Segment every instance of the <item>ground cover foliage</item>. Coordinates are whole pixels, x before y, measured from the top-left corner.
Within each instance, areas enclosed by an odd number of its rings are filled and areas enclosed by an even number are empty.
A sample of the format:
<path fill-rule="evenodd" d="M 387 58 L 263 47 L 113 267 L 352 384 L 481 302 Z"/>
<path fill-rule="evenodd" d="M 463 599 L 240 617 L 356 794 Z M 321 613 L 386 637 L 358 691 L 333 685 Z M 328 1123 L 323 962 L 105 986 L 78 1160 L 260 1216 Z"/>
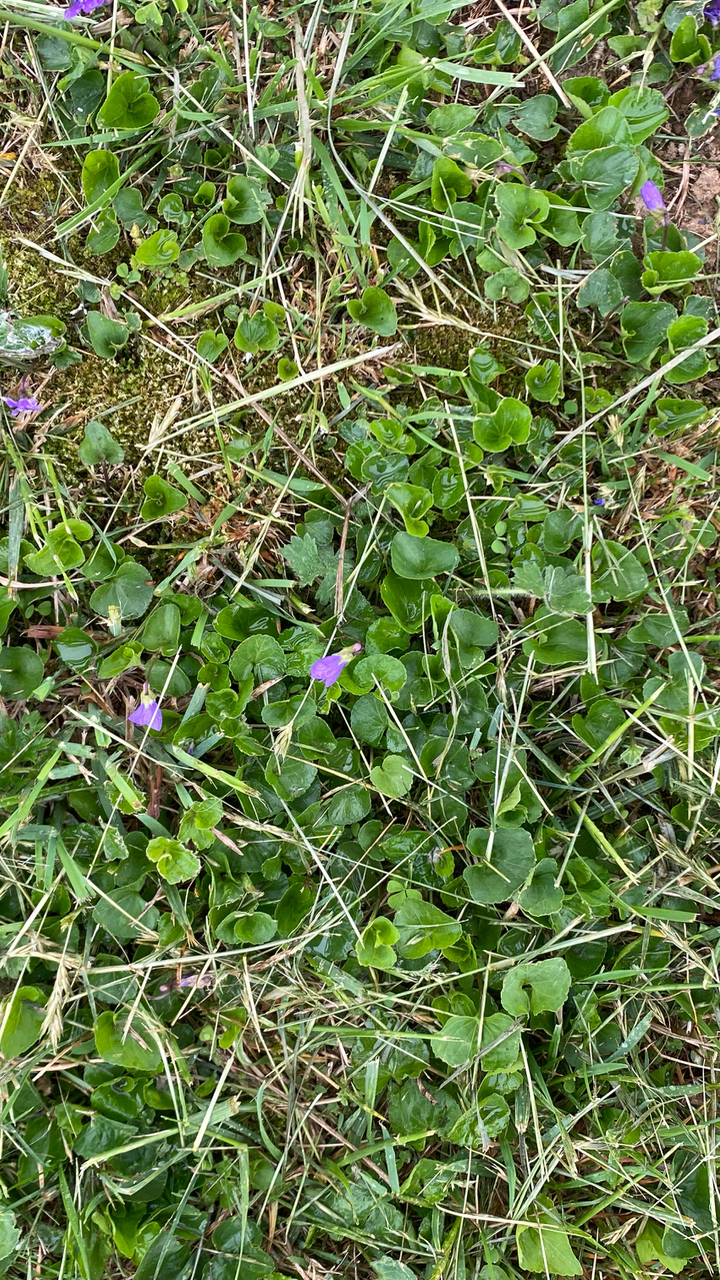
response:
<path fill-rule="evenodd" d="M 0 1272 L 12 1277 L 443 1280 L 715 1274 L 719 1263 L 716 1150 L 719 707 L 717 694 L 716 171 L 718 4 L 542 0 L 537 9 L 433 0 L 286 6 L 159 0 L 59 7 L 15 0 L 3 7 L 0 324 L 3 395 L 0 697 Z"/>

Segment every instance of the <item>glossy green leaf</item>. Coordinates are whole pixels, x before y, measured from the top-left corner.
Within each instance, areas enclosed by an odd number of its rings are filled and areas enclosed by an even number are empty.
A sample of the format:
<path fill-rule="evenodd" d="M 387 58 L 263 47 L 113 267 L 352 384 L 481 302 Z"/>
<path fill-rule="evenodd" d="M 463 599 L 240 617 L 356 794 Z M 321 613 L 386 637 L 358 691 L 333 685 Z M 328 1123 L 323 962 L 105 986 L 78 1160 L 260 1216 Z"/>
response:
<path fill-rule="evenodd" d="M 458 561 L 458 553 L 452 544 L 427 537 L 419 538 L 405 532 L 399 532 L 394 536 L 391 549 L 392 566 L 397 578 L 423 581 L 441 574 L 453 573 Z"/>
<path fill-rule="evenodd" d="M 445 1021 L 441 1031 L 431 1037 L 431 1046 L 436 1056 L 451 1067 L 460 1067 L 476 1056 L 479 1051 L 480 1029 L 480 1019 L 474 1016 L 452 1015 Z"/>
<path fill-rule="evenodd" d="M 514 443 L 524 443 L 528 437 L 532 420 L 531 410 L 522 402 L 512 397 L 504 397 L 492 414 L 479 416 L 474 420 L 473 433 L 476 443 L 489 452 L 503 452 Z"/>
<path fill-rule="evenodd" d="M 129 619 L 141 617 L 148 607 L 153 596 L 154 584 L 148 577 L 148 571 L 135 561 L 130 559 L 123 562 L 114 576 L 100 585 L 93 593 L 90 602 L 92 609 L 97 613 L 109 618 L 112 610 L 117 610 L 121 619 Z"/>
<path fill-rule="evenodd" d="M 422 537 L 428 532 L 429 524 L 421 518 L 433 505 L 433 493 L 421 486 L 407 484 L 391 483 L 387 489 L 387 496 L 390 501 L 402 515 L 406 531 L 415 536 Z"/>
<path fill-rule="evenodd" d="M 167 603 L 160 606 L 148 619 L 143 630 L 143 643 L 146 649 L 153 651 L 158 651 L 169 657 L 174 656 L 177 651 L 179 642 L 181 621 L 180 611 L 176 605 L 171 603 Z"/>
<path fill-rule="evenodd" d="M 571 983 L 571 976 L 565 960 L 559 956 L 545 960 L 517 965 L 505 975 L 501 992 L 501 1002 L 506 1012 L 515 1017 L 521 1017 L 531 1013 L 535 1015 L 546 1011 L 554 1013 L 560 1009 L 567 998 Z M 526 988 L 530 989 L 529 997 Z"/>
<path fill-rule="evenodd" d="M 392 945 L 398 941 L 399 932 L 389 919 L 378 916 L 364 930 L 361 938 L 356 941 L 356 954 L 360 964 L 380 970 L 390 970 L 394 968 L 396 963 L 396 955 Z"/>
<path fill-rule="evenodd" d="M 352 319 L 382 336 L 392 336 L 397 330 L 397 313 L 394 305 L 387 293 L 382 289 L 375 286 L 370 286 L 364 290 L 361 299 L 351 299 L 346 305 Z"/>
<path fill-rule="evenodd" d="M 470 853 L 483 860 L 464 869 L 463 876 L 471 896 L 475 902 L 488 905 L 505 901 L 512 897 L 527 878 L 535 863 L 535 854 L 532 839 L 529 833 L 523 829 L 499 828 L 492 833 L 488 830 L 478 828 L 470 831 L 467 838 L 467 846 Z"/>
<path fill-rule="evenodd" d="M 370 778 L 374 786 L 382 795 L 395 799 L 399 799 L 408 793 L 413 784 L 414 778 L 412 770 L 404 759 L 398 755 L 388 754 L 384 758 L 382 764 L 374 766 L 370 771 Z"/>
<path fill-rule="evenodd" d="M 455 161 L 444 157 L 440 157 L 435 160 L 432 173 L 431 192 L 432 203 L 434 208 L 441 211 L 446 210 L 458 199 L 462 199 L 472 191 L 472 182 Z"/>
<path fill-rule="evenodd" d="M 153 268 L 166 267 L 178 260 L 180 248 L 176 232 L 168 229 L 158 229 L 148 238 L 140 243 L 135 250 L 134 259 L 138 265 Z"/>
<path fill-rule="evenodd" d="M 262 312 L 257 312 L 252 316 L 246 315 L 241 318 L 234 333 L 234 344 L 237 349 L 247 353 L 254 354 L 259 351 L 274 351 L 279 344 L 280 338 L 277 325 Z"/>
<path fill-rule="evenodd" d="M 243 254 L 247 251 L 247 242 L 243 234 L 230 231 L 230 219 L 223 213 L 218 213 L 208 218 L 203 227 L 202 241 L 205 256 L 209 265 L 223 267 L 232 265 Z"/>
<path fill-rule="evenodd" d="M 539 364 L 533 366 L 525 373 L 525 385 L 528 392 L 535 400 L 550 403 L 556 403 L 559 398 L 561 378 L 561 372 L 559 362 L 550 358 Z"/>
<path fill-rule="evenodd" d="M 0 694 L 11 701 L 28 698 L 41 683 L 44 673 L 44 663 L 34 649 L 26 645 L 0 648 Z"/>
<path fill-rule="evenodd" d="M 97 123 L 104 128 L 123 130 L 129 129 L 134 130 L 147 128 L 158 115 L 160 108 L 157 98 L 149 91 L 147 78 L 133 71 L 125 71 L 117 77 L 97 115 Z"/>
<path fill-rule="evenodd" d="M 571 1247 L 568 1234 L 562 1227 L 556 1215 L 545 1214 L 541 1217 L 542 1225 L 536 1228 L 525 1225 L 516 1227 L 516 1236 L 520 1266 L 531 1273 L 541 1273 L 546 1276 L 551 1273 L 560 1277 L 582 1276 L 583 1272 L 582 1265 Z"/>
<path fill-rule="evenodd" d="M 159 475 L 150 475 L 143 483 L 145 498 L 141 511 L 142 519 L 148 521 L 162 519 L 183 509 L 187 506 L 188 498 L 181 490 L 171 485 Z"/>
<path fill-rule="evenodd" d="M 235 175 L 228 180 L 226 198 L 223 202 L 223 214 L 233 223 L 241 225 L 251 225 L 263 220 L 264 206 L 256 183 L 242 175 Z"/>
<path fill-rule="evenodd" d="M 105 150 L 97 150 L 88 153 L 83 162 L 81 177 L 83 191 L 88 204 L 92 203 L 101 197 L 110 186 L 119 178 L 119 163 L 117 157 L 113 152 Z"/>
<path fill-rule="evenodd" d="M 21 1056 L 38 1041 L 45 1018 L 45 1008 L 48 998 L 40 989 L 33 986 L 19 986 L 11 995 L 7 997 L 0 1008 L 0 1053 L 5 1060 L 10 1061 Z"/>
<path fill-rule="evenodd" d="M 510 249 L 522 249 L 536 242 L 538 229 L 547 217 L 550 209 L 549 201 L 544 192 L 515 183 L 503 183 L 496 188 L 495 197 L 499 213 L 497 228 L 499 236 Z"/>
<path fill-rule="evenodd" d="M 128 325 L 124 322 L 111 319 L 97 311 L 89 311 L 86 318 L 86 323 L 90 342 L 96 354 L 104 359 L 112 359 L 125 345 L 130 335 Z"/>
<path fill-rule="evenodd" d="M 114 1014 L 110 1011 L 105 1011 L 96 1019 L 94 1034 L 97 1052 L 103 1061 L 124 1067 L 130 1071 L 148 1072 L 156 1074 L 163 1069 L 163 1062 L 157 1040 L 149 1024 L 138 1011 L 131 1019 L 124 1010 Z"/>

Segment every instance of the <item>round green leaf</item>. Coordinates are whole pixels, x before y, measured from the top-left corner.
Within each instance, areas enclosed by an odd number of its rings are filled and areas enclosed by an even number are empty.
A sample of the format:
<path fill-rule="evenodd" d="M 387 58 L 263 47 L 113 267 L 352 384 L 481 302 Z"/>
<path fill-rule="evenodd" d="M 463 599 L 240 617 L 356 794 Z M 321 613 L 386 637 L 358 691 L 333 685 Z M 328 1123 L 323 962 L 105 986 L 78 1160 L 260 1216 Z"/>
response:
<path fill-rule="evenodd" d="M 108 188 L 119 178 L 119 165 L 117 157 L 113 152 L 105 150 L 98 150 L 88 153 L 83 162 L 81 177 L 83 192 L 89 205 L 101 197 Z"/>
<path fill-rule="evenodd" d="M 257 312 L 252 316 L 246 315 L 241 318 L 236 328 L 233 341 L 236 348 L 247 353 L 254 354 L 260 351 L 271 351 L 276 349 L 279 344 L 280 338 L 278 330 L 273 320 L 262 312 Z"/>
<path fill-rule="evenodd" d="M 405 683 L 407 676 L 406 668 L 400 660 L 390 655 L 375 653 L 362 658 L 352 667 L 351 678 L 356 686 L 366 692 L 379 687 L 391 694 L 399 692 Z"/>
<path fill-rule="evenodd" d="M 106 209 L 94 216 L 92 227 L 87 236 L 86 245 L 88 251 L 96 255 L 100 255 L 110 252 L 118 242 L 120 234 L 120 230 L 115 213 L 112 209 Z"/>
<path fill-rule="evenodd" d="M 490 831 L 478 828 L 470 831 L 467 838 L 467 846 L 471 853 L 484 859 L 480 864 L 464 868 L 463 876 L 474 901 L 484 905 L 490 905 L 508 900 L 526 880 L 535 863 L 534 847 L 530 833 L 523 829 L 497 828 L 490 844 Z"/>
<path fill-rule="evenodd" d="M 78 628 L 72 627 L 65 629 L 53 643 L 61 659 L 71 667 L 76 668 L 83 668 L 98 649 L 94 640 L 84 631 Z"/>
<path fill-rule="evenodd" d="M 299 372 L 298 365 L 292 360 L 285 357 L 281 357 L 278 362 L 277 371 L 279 381 L 290 381 L 298 376 Z"/>
<path fill-rule="evenodd" d="M 125 941 L 139 937 L 147 930 L 155 929 L 159 914 L 158 909 L 148 904 L 137 891 L 127 888 L 114 892 L 113 900 L 103 898 L 94 907 L 92 915 L 95 922 L 110 933 L 119 941 Z"/>
<path fill-rule="evenodd" d="M 96 118 L 100 127 L 120 130 L 145 128 L 156 118 L 160 109 L 158 99 L 148 90 L 146 78 L 138 73 L 129 70 L 121 74 L 114 82 Z"/>
<path fill-rule="evenodd" d="M 143 487 L 146 497 L 141 510 L 142 519 L 148 521 L 161 519 L 187 507 L 188 498 L 182 491 L 171 485 L 161 477 L 157 475 L 151 475 L 144 480 Z"/>
<path fill-rule="evenodd" d="M 499 212 L 497 231 L 500 237 L 510 249 L 521 249 L 534 243 L 536 239 L 536 230 L 548 216 L 550 207 L 548 197 L 542 191 L 514 182 L 502 183 L 496 188 L 495 197 Z"/>
<path fill-rule="evenodd" d="M 525 373 L 525 383 L 528 393 L 536 400 L 549 403 L 555 403 L 559 397 L 561 378 L 561 372 L 559 362 L 550 358 L 541 363 L 533 366 Z"/>
<path fill-rule="evenodd" d="M 342 787 L 334 793 L 328 806 L 327 814 L 328 822 L 335 826 L 347 826 L 360 821 L 367 817 L 371 809 L 371 794 L 367 788 L 358 784 L 351 784 Z M 372 700 L 375 706 L 381 705 L 373 698 Z"/>
<path fill-rule="evenodd" d="M 473 425 L 473 433 L 476 443 L 489 452 L 502 452 L 515 443 L 524 443 L 528 438 L 532 421 L 531 411 L 527 405 L 513 397 L 505 397 L 500 402 L 492 415 L 483 415 L 476 418 Z"/>
<path fill-rule="evenodd" d="M 208 218 L 203 228 L 202 241 L 206 259 L 209 265 L 222 267 L 231 265 L 243 254 L 247 251 L 247 242 L 243 234 L 230 232 L 230 221 L 225 214 L 218 213 Z"/>
<path fill-rule="evenodd" d="M 224 333 L 216 333 L 211 330 L 206 330 L 199 337 L 197 343 L 197 348 L 198 356 L 210 363 L 214 363 L 217 359 L 228 346 L 228 339 Z"/>
<path fill-rule="evenodd" d="M 540 860 L 534 869 L 530 885 L 522 890 L 518 897 L 518 901 L 523 911 L 532 916 L 542 917 L 556 913 L 563 907 L 564 892 L 561 886 L 556 885 L 558 867 L 553 858 Z"/>
<path fill-rule="evenodd" d="M 47 998 L 38 988 L 31 986 L 19 986 L 11 996 L 7 997 L 0 1009 L 0 1055 L 7 1061 L 17 1058 L 34 1045 L 39 1038 L 44 1021 Z"/>
<path fill-rule="evenodd" d="M 354 733 L 359 742 L 365 743 L 375 746 L 380 745 L 388 725 L 388 716 L 383 702 L 371 693 L 366 693 L 360 697 L 354 705 L 351 712 L 351 724 Z M 405 668 L 403 668 L 403 678 L 405 678 Z"/>
<path fill-rule="evenodd" d="M 125 1010 L 114 1014 L 108 1010 L 100 1014 L 95 1024 L 94 1035 L 97 1052 L 103 1061 L 120 1066 L 130 1071 L 149 1072 L 155 1074 L 163 1070 L 163 1059 L 156 1039 L 141 1014 L 137 1012 L 128 1024 L 128 1015 Z"/>
<path fill-rule="evenodd" d="M 275 910 L 275 917 L 279 931 L 282 937 L 289 937 L 309 912 L 315 900 L 316 890 L 314 886 L 306 883 L 296 882 L 290 885 L 277 904 Z"/>
<path fill-rule="evenodd" d="M 365 929 L 361 937 L 356 943 L 356 952 L 359 962 L 363 965 L 384 971 L 394 969 L 396 962 L 396 956 L 392 946 L 397 940 L 399 935 L 397 930 L 391 921 L 383 917 L 376 917 Z"/>
<path fill-rule="evenodd" d="M 106 427 L 100 421 L 92 420 L 86 424 L 83 440 L 79 446 L 78 453 L 81 461 L 88 467 L 96 466 L 102 463 L 112 466 L 121 464 L 125 456 L 124 451 Z"/>
<path fill-rule="evenodd" d="M 390 501 L 402 515 L 406 531 L 410 534 L 421 537 L 426 536 L 429 526 L 421 517 L 433 506 L 433 495 L 428 489 L 421 486 L 402 483 L 391 483 L 387 488 L 386 493 Z"/>
<path fill-rule="evenodd" d="M 234 935 L 240 941 L 252 945 L 261 945 L 271 940 L 277 934 L 277 922 L 273 917 L 260 910 L 252 912 L 247 912 L 238 916 L 234 925 Z"/>
<path fill-rule="evenodd" d="M 148 267 L 164 267 L 178 260 L 180 248 L 176 231 L 161 228 L 139 244 L 135 251 L 134 258 L 138 265 Z"/>
<path fill-rule="evenodd" d="M 0 648 L 0 693 L 9 700 L 27 699 L 41 683 L 44 673 L 44 663 L 35 650 L 28 646 L 15 646 Z"/>
<path fill-rule="evenodd" d="M 407 577 L 402 577 L 390 570 L 381 584 L 380 593 L 383 601 L 398 625 L 405 633 L 412 634 L 419 631 L 430 612 L 430 592 L 427 583 L 410 581 Z"/>
<path fill-rule="evenodd" d="M 481 1046 L 480 1046 L 482 1070 L 491 1073 L 511 1070 L 517 1060 L 520 1052 L 521 1029 L 517 1027 L 514 1019 L 503 1013 L 495 1013 L 486 1017 L 483 1022 Z"/>
<path fill-rule="evenodd" d="M 287 658 L 278 642 L 269 636 L 257 635 L 248 637 L 235 650 L 230 660 L 229 667 L 231 675 L 237 680 L 242 680 L 252 668 L 260 683 L 283 675 L 287 668 Z"/>
<path fill-rule="evenodd" d="M 20 1244 L 22 1237 L 20 1230 L 16 1227 L 16 1220 L 14 1212 L 8 1208 L 1 1208 L 0 1213 L 0 1267 L 7 1260 L 16 1252 Z"/>
<path fill-rule="evenodd" d="M 431 1046 L 435 1055 L 452 1068 L 462 1066 L 476 1056 L 479 1050 L 480 1019 L 474 1016 L 452 1015 L 446 1021 L 441 1031 L 431 1037 Z"/>
<path fill-rule="evenodd" d="M 518 964 L 505 975 L 501 992 L 501 1002 L 505 1011 L 514 1017 L 518 1017 L 545 1012 L 557 1012 L 566 1000 L 570 989 L 572 978 L 564 958 L 554 957 L 540 962 Z M 530 996 L 526 993 L 525 987 L 530 987 Z"/>
<path fill-rule="evenodd" d="M 115 577 L 101 584 L 93 593 L 90 600 L 91 608 L 100 615 L 110 618 L 112 609 L 117 610 L 121 619 L 137 618 L 144 614 L 153 596 L 154 584 L 148 578 L 148 571 L 134 560 L 127 560 L 122 563 Z"/>
<path fill-rule="evenodd" d="M 195 877 L 198 873 L 201 865 L 199 860 L 193 852 L 183 846 L 180 841 L 163 837 L 156 837 L 149 841 L 146 850 L 146 855 L 150 861 L 155 863 L 161 876 L 171 884 L 176 884 Z"/>
<path fill-rule="evenodd" d="M 348 311 L 354 320 L 382 336 L 391 336 L 397 331 L 397 313 L 394 305 L 384 289 L 373 286 L 364 289 L 361 300 L 350 300 L 347 304 Z"/>
<path fill-rule="evenodd" d="M 264 206 L 259 194 L 258 185 L 243 175 L 237 175 L 230 178 L 227 184 L 227 196 L 223 203 L 223 213 L 231 222 L 241 225 L 250 225 L 261 221 L 264 213 Z"/>
<path fill-rule="evenodd" d="M 394 537 L 391 548 L 391 559 L 394 572 L 401 578 L 419 581 L 431 578 L 441 573 L 452 573 L 457 565 L 459 557 L 456 549 L 453 544 L 439 541 L 428 537 L 420 538 L 405 532 L 399 532 Z"/>
<path fill-rule="evenodd" d="M 374 767 L 370 770 L 371 781 L 380 793 L 391 798 L 397 799 L 407 794 L 413 783 L 413 772 L 404 759 L 398 755 L 389 754 L 384 757 L 383 763 Z"/>
<path fill-rule="evenodd" d="M 177 651 L 179 644 L 181 620 L 180 611 L 174 603 L 167 603 L 160 606 L 148 619 L 143 630 L 143 643 L 145 648 L 152 651 L 159 651 L 167 657 L 173 657 Z"/>
<path fill-rule="evenodd" d="M 112 359 L 116 354 L 127 342 L 130 332 L 128 325 L 123 322 L 114 320 L 102 314 L 98 311 L 89 311 L 86 318 L 86 323 L 89 339 L 95 353 L 103 359 Z"/>

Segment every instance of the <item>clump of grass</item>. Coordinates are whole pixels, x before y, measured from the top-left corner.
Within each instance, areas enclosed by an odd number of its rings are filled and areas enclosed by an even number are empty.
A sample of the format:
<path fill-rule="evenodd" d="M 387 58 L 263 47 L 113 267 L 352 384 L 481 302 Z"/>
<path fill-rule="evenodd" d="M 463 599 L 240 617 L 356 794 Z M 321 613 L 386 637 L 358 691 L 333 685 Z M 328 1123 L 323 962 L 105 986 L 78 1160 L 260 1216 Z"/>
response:
<path fill-rule="evenodd" d="M 687 181 L 676 187 L 663 136 L 683 69 L 711 65 L 716 35 L 706 13 L 638 12 L 625 5 L 485 14 L 428 5 L 282 13 L 191 4 L 116 6 L 78 21 L 18 0 L 3 12 L 7 138 L 0 161 L 5 219 L 1 351 L 8 397 L 35 395 L 40 410 L 3 416 L 0 695 L 0 1272 L 16 1277 L 248 1280 L 358 1276 L 374 1280 L 510 1280 L 514 1276 L 701 1277 L 719 1266 L 715 1149 L 718 749 L 714 357 L 718 335 L 711 248 L 683 226 Z M 709 147 L 714 85 L 701 79 L 687 126 L 690 167 Z M 639 192 L 666 174 L 665 211 L 642 209 Z M 39 352 L 16 346 L 35 315 Z"/>

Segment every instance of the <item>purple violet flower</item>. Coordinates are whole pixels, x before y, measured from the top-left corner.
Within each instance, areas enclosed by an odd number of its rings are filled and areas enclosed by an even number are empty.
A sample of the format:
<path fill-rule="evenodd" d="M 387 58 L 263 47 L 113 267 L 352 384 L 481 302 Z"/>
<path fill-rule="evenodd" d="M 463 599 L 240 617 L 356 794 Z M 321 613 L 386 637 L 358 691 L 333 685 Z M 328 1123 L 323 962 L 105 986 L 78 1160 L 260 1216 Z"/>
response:
<path fill-rule="evenodd" d="M 665 206 L 661 192 L 655 183 L 648 179 L 640 188 L 640 195 L 642 200 L 649 212 L 661 212 L 665 211 Z"/>
<path fill-rule="evenodd" d="M 104 4 L 107 0 L 74 0 L 64 11 L 64 15 L 65 19 L 70 19 L 85 15 L 88 16 Z"/>
<path fill-rule="evenodd" d="M 21 397 L 17 399 L 7 396 L 3 398 L 5 404 L 10 408 L 12 417 L 15 417 L 22 413 L 29 412 L 38 412 L 41 407 L 38 401 L 35 397 Z"/>
<path fill-rule="evenodd" d="M 606 504 L 606 500 L 602 497 L 593 497 L 593 505 L 600 507 L 604 507 Z"/>
<path fill-rule="evenodd" d="M 327 689 L 331 687 L 338 679 L 343 669 L 356 653 L 360 652 L 362 646 L 358 643 L 348 648 L 343 649 L 339 653 L 326 655 L 312 664 L 310 671 L 311 676 L 314 680 L 323 681 Z"/>
<path fill-rule="evenodd" d="M 128 717 L 129 722 L 137 726 L 150 728 L 156 731 L 162 730 L 162 713 L 156 700 L 150 698 L 143 694 L 140 703 Z"/>
<path fill-rule="evenodd" d="M 713 69 L 710 75 L 710 81 L 720 81 L 720 53 L 715 56 Z"/>
<path fill-rule="evenodd" d="M 720 21 L 720 0 L 708 0 L 703 9 L 703 15 L 706 20 L 710 21 L 713 25 L 717 25 Z"/>

